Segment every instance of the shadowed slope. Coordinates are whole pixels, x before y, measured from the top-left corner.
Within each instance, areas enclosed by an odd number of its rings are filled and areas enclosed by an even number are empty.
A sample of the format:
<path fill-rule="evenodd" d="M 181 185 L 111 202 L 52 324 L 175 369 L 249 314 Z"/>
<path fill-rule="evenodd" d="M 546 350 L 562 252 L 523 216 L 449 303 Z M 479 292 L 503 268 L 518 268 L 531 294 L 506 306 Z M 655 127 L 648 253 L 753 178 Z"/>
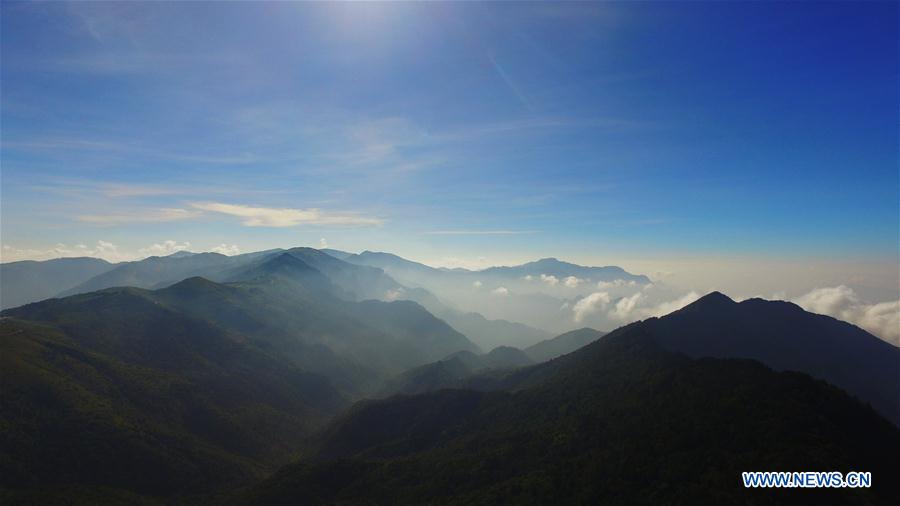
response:
<path fill-rule="evenodd" d="M 777 373 L 751 360 L 692 359 L 661 349 L 641 325 L 632 325 L 561 359 L 530 368 L 549 372 L 515 393 L 450 391 L 361 403 L 326 430 L 312 459 L 288 466 L 241 497 L 244 504 L 296 502 L 307 504 L 489 504 L 503 502 L 574 503 L 856 503 L 890 504 L 898 498 L 898 485 L 890 478 L 900 472 L 900 460 L 894 451 L 900 443 L 900 431 L 870 409 L 833 387 L 798 373 Z M 741 485 L 740 472 L 753 469 L 791 470 L 800 469 L 856 470 L 865 468 L 873 472 L 874 489 L 802 490 L 747 490 Z"/>

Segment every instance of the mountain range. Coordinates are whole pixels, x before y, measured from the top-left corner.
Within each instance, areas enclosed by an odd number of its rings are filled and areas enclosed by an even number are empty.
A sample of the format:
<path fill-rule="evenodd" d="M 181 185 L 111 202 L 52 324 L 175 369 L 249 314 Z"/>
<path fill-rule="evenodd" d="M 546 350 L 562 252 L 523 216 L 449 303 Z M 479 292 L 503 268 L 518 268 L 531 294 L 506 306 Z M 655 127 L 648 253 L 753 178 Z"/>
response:
<path fill-rule="evenodd" d="M 737 302 L 716 291 L 668 315 L 635 322 L 606 333 L 586 327 L 552 337 L 521 324 L 467 313 L 428 288 L 398 279 L 382 267 L 351 262 L 353 255 L 304 247 L 231 257 L 186 253 L 118 265 L 90 263 L 103 272 L 84 280 L 58 275 L 61 291 L 93 290 L 4 309 L 0 314 L 0 496 L 3 503 L 126 503 L 351 504 L 490 503 L 797 502 L 896 503 L 898 486 L 886 478 L 899 472 L 900 350 L 853 325 L 784 302 L 753 299 Z M 745 470 L 864 470 L 873 472 L 875 486 L 869 490 L 747 492 L 738 479 Z M 403 264 L 410 272 L 428 269 L 429 276 L 489 276 Z M 46 281 L 61 263 L 21 267 Z M 509 281 L 536 268 L 498 270 Z M 561 263 L 535 261 L 546 275 Z M 140 286 L 104 286 L 117 280 Z M 387 262 L 391 255 L 361 255 Z"/>
<path fill-rule="evenodd" d="M 619 329 L 571 354 L 511 373 L 491 390 L 448 390 L 360 403 L 333 422 L 316 439 L 307 456 L 240 494 L 238 504 L 441 504 L 550 503 L 559 504 L 714 503 L 893 504 L 900 495 L 900 488 L 893 478 L 900 470 L 900 430 L 872 409 L 838 389 L 801 373 L 775 371 L 753 360 L 691 357 L 661 347 L 652 329 L 639 322 Z M 742 487 L 740 472 L 761 469 L 867 469 L 882 479 L 870 489 L 809 490 L 749 490 Z"/>
<path fill-rule="evenodd" d="M 138 261 L 112 264 L 96 259 L 61 259 L 42 262 L 25 261 L 0 264 L 0 279 L 2 283 L 2 310 L 49 298 L 79 294 L 113 287 L 126 286 L 153 289 L 166 287 L 187 278 L 197 276 L 219 282 L 232 280 L 261 262 L 287 251 L 324 273 L 342 290 L 341 297 L 357 300 L 392 300 L 403 299 L 417 302 L 486 349 L 504 345 L 524 347 L 552 336 L 549 332 L 520 323 L 498 319 L 488 319 L 475 311 L 462 311 L 424 289 L 403 286 L 379 268 L 361 264 L 344 262 L 333 255 L 342 256 L 335 250 L 321 251 L 308 248 L 294 248 L 290 250 L 269 250 L 228 257 L 217 253 L 199 253 L 179 252 L 163 257 L 154 256 Z"/>
<path fill-rule="evenodd" d="M 35 261 L 23 261 L 0 264 L 0 309 L 10 308 L 56 296 L 63 292 L 115 268 L 114 264 L 95 258 L 60 258 L 41 262 Z"/>
<path fill-rule="evenodd" d="M 378 267 L 405 286 L 425 289 L 440 296 L 444 302 L 464 312 L 478 312 L 488 319 L 516 322 L 545 331 L 545 335 L 530 339 L 486 341 L 485 349 L 503 345 L 526 347 L 552 335 L 571 330 L 573 325 L 571 310 L 560 309 L 576 304 L 579 299 L 602 288 L 614 295 L 620 296 L 650 285 L 652 280 L 643 275 L 629 273 L 617 266 L 592 267 L 579 265 L 552 258 L 546 258 L 516 266 L 496 267 L 478 270 L 436 268 L 402 258 L 390 253 L 366 251 L 356 254 L 334 250 L 326 251 L 352 264 Z M 603 318 L 592 322 L 604 326 L 610 323 Z"/>

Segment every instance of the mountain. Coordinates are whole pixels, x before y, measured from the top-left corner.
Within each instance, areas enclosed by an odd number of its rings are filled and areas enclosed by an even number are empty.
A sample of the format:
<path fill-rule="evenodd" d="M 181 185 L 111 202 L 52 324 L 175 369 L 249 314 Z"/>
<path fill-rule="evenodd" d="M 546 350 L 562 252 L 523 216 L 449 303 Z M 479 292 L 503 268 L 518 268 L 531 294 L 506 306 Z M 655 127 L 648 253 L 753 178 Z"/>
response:
<path fill-rule="evenodd" d="M 354 304 L 352 315 L 355 317 L 414 348 L 422 358 L 418 360 L 432 359 L 458 351 L 479 352 L 479 348 L 465 336 L 434 316 L 417 303 L 405 300 L 388 302 L 368 300 Z"/>
<path fill-rule="evenodd" d="M 414 368 L 402 373 L 387 383 L 377 397 L 385 397 L 398 394 L 417 394 L 449 388 L 457 388 L 463 385 L 465 380 L 477 374 L 496 371 L 501 373 L 508 370 L 533 364 L 533 360 L 521 350 L 511 347 L 498 347 L 485 354 L 479 355 L 470 351 L 462 351 L 454 353 L 441 360 Z"/>
<path fill-rule="evenodd" d="M 738 303 L 718 292 L 713 292 L 687 306 L 664 317 L 649 319 L 643 323 L 659 344 L 668 349 L 696 357 L 705 356 L 755 359 L 777 370 L 799 371 L 827 381 L 866 401 L 894 422 L 900 424 L 900 349 L 853 325 L 827 316 L 810 313 L 790 302 L 751 299 Z"/>
<path fill-rule="evenodd" d="M 115 268 L 115 265 L 100 259 L 86 258 L 62 258 L 44 261 L 21 261 L 0 264 L 0 310 L 52 297 L 89 279 Z"/>
<path fill-rule="evenodd" d="M 560 309 L 573 305 L 578 298 L 586 296 L 600 289 L 598 284 L 607 283 L 611 285 L 602 289 L 618 296 L 629 295 L 651 282 L 646 276 L 632 274 L 617 266 L 594 267 L 584 266 L 549 258 L 510 267 L 496 267 L 475 271 L 463 269 L 438 269 L 388 253 L 365 251 L 359 254 L 343 257 L 346 262 L 380 268 L 406 287 L 426 289 L 457 313 L 455 320 L 429 306 L 430 311 L 446 320 L 486 349 L 502 345 L 526 347 L 559 333 L 572 330 L 573 316 L 571 310 Z M 611 321 L 591 321 L 592 325 L 607 325 Z M 475 313 L 486 321 L 482 322 L 467 313 Z M 504 322 L 517 323 L 526 328 L 517 328 Z"/>
<path fill-rule="evenodd" d="M 870 408 L 835 387 L 800 373 L 775 371 L 751 360 L 708 358 L 696 359 L 661 348 L 644 324 L 625 326 L 565 357 L 514 372 L 521 380 L 514 391 L 443 390 L 426 394 L 361 402 L 329 425 L 313 445 L 309 455 L 239 495 L 237 504 L 609 504 L 735 504 L 762 503 L 895 504 L 900 497 L 900 486 L 892 477 L 900 474 L 900 430 Z M 741 472 L 749 470 L 853 470 L 868 469 L 874 474 L 872 489 L 747 490 L 741 485 Z"/>
<path fill-rule="evenodd" d="M 543 330 L 520 323 L 503 320 L 489 320 L 479 313 L 454 310 L 445 306 L 446 309 L 436 308 L 429 308 L 434 314 L 448 322 L 451 326 L 464 334 L 483 349 L 491 349 L 502 346 L 519 347 L 523 348 L 546 339 L 550 334 Z"/>
<path fill-rule="evenodd" d="M 142 288 L 160 288 L 194 276 L 202 276 L 217 280 L 216 273 L 245 264 L 263 256 L 270 255 L 273 250 L 233 256 L 228 256 L 212 252 L 183 255 L 181 251 L 166 257 L 153 256 L 142 260 L 117 264 L 114 268 L 93 277 L 69 289 L 61 291 L 57 296 L 65 296 L 95 291 L 113 287 L 128 286 Z"/>
<path fill-rule="evenodd" d="M 294 248 L 289 250 L 272 250 L 230 257 L 213 253 L 179 254 L 122 264 L 73 288 L 70 292 L 121 285 L 156 288 L 167 287 L 185 280 L 200 277 L 234 286 L 209 286 L 200 294 L 169 301 L 194 316 L 225 325 L 232 330 L 264 340 L 307 370 L 328 375 L 350 396 L 361 395 L 360 387 L 377 388 L 379 382 L 406 369 L 437 360 L 450 353 L 466 349 L 480 351 L 465 337 L 415 304 L 389 303 L 349 304 L 350 302 L 389 298 L 405 289 L 378 268 L 349 264 L 312 248 Z M 165 291 L 154 295 L 158 297 L 173 297 L 175 292 Z"/>
<path fill-rule="evenodd" d="M 0 454 L 0 486 L 20 494 L 30 487 L 86 486 L 92 494 L 103 488 L 169 500 L 219 491 L 257 477 L 285 461 L 311 431 L 367 390 L 374 390 L 389 376 L 461 350 L 478 350 L 475 345 L 414 302 L 349 301 L 338 297 L 342 289 L 292 252 L 281 252 L 234 273 L 239 279 L 223 284 L 194 276 L 162 289 L 114 288 L 29 304 L 0 313 L 2 353 L 2 450 Z"/>
<path fill-rule="evenodd" d="M 535 362 L 522 350 L 508 346 L 500 346 L 495 348 L 481 358 L 485 368 L 494 369 L 503 369 L 520 367 L 533 364 Z"/>
<path fill-rule="evenodd" d="M 218 283 L 199 277 L 192 277 L 165 288 L 146 293 L 145 296 L 191 317 L 208 321 L 250 339 L 259 346 L 288 360 L 304 370 L 328 376 L 347 396 L 355 397 L 363 394 L 363 390 L 378 387 L 378 383 L 407 369 L 437 360 L 451 353 L 463 350 L 478 351 L 478 347 L 461 334 L 414 302 L 406 301 L 385 302 L 372 300 L 360 301 L 347 300 L 348 292 L 339 283 L 349 286 L 357 282 L 391 280 L 380 271 L 346 264 L 313 250 L 287 250 L 258 258 L 238 268 L 218 274 L 229 279 L 227 283 Z M 30 320 L 45 321 L 39 308 L 48 307 L 43 302 L 19 308 L 8 315 Z M 301 257 L 328 270 L 333 278 L 324 274 Z"/>
<path fill-rule="evenodd" d="M 606 333 L 589 328 L 583 328 L 562 334 L 551 339 L 542 341 L 529 347 L 524 350 L 527 355 L 535 362 L 543 362 L 574 351 L 601 338 Z"/>
<path fill-rule="evenodd" d="M 382 300 L 388 297 L 391 292 L 396 292 L 404 287 L 380 268 L 356 264 L 340 260 L 313 248 L 298 247 L 287 250 L 288 253 L 302 260 L 328 277 L 333 283 L 342 288 L 356 300 L 365 300 L 369 299 Z"/>
<path fill-rule="evenodd" d="M 571 276 L 583 279 L 588 279 L 593 282 L 604 281 L 608 282 L 617 280 L 630 281 L 640 284 L 650 284 L 650 279 L 643 275 L 634 275 L 617 266 L 592 267 L 584 266 L 562 261 L 555 258 L 545 258 L 533 262 L 511 267 L 492 267 L 479 272 L 485 276 L 500 276 L 506 278 L 518 279 L 528 275 L 537 277 L 541 275 L 554 276 L 559 279 Z"/>
<path fill-rule="evenodd" d="M 212 493 L 257 478 L 289 458 L 293 449 L 315 428 L 347 403 L 325 377 L 306 372 L 242 337 L 211 322 L 184 314 L 149 291 L 131 288 L 117 288 L 37 303 L 4 312 L 0 322 L 0 427 L 0 489 L 8 489 L 15 499 L 10 503 L 46 502 L 31 496 L 76 486 L 79 491 L 65 494 L 67 503 L 85 495 L 99 494 L 98 503 L 122 492 L 160 498 Z"/>
<path fill-rule="evenodd" d="M 411 261 L 389 253 L 365 251 L 357 255 L 339 251 L 322 249 L 321 251 L 352 264 L 379 268 L 401 283 L 403 287 L 388 288 L 396 293 L 397 297 L 415 301 L 465 335 L 483 349 L 492 349 L 498 346 L 524 347 L 547 338 L 550 334 L 543 330 L 520 323 L 500 319 L 491 320 L 476 312 L 460 310 L 422 287 L 423 277 L 435 276 L 445 279 L 444 271 Z"/>
<path fill-rule="evenodd" d="M 382 252 L 375 252 L 366 250 L 359 254 L 348 256 L 342 259 L 351 263 L 376 267 L 383 269 L 400 282 L 412 286 L 421 286 L 421 280 L 431 277 L 441 277 L 449 274 L 444 271 L 416 262 L 408 260 L 394 254 Z"/>
<path fill-rule="evenodd" d="M 900 425 L 900 382 L 896 379 L 900 367 L 900 349 L 851 324 L 826 316 L 810 313 L 792 303 L 751 299 L 739 303 L 718 292 L 713 292 L 682 308 L 665 316 L 634 323 L 608 334 L 601 340 L 637 326 L 658 345 L 667 350 L 696 358 L 708 357 L 754 359 L 778 371 L 797 371 L 828 382 L 867 403 L 894 423 Z M 576 352 L 545 363 L 547 367 L 527 368 L 503 377 L 483 378 L 469 385 L 483 389 L 516 389 L 539 382 L 559 368 L 565 368 Z"/>
<path fill-rule="evenodd" d="M 411 289 L 407 288 L 398 292 L 398 297 L 414 301 L 418 303 L 465 335 L 483 349 L 492 349 L 499 346 L 525 347 L 545 339 L 551 335 L 547 332 L 521 323 L 504 320 L 489 320 L 479 313 L 473 312 L 464 312 L 451 306 L 439 299 L 428 291 L 421 288 Z"/>
<path fill-rule="evenodd" d="M 411 369 L 402 373 L 390 381 L 386 385 L 375 397 L 381 398 L 401 394 L 408 395 L 426 393 L 458 386 L 462 380 L 470 376 L 480 369 L 480 360 L 477 355 L 470 352 L 462 352 L 461 354 L 452 356 L 442 360 Z M 465 359 L 464 353 L 474 358 L 475 365 Z"/>
<path fill-rule="evenodd" d="M 639 284 L 647 284 L 651 282 L 645 275 L 634 275 L 617 266 L 592 267 L 578 265 L 553 258 L 546 258 L 516 266 L 493 267 L 476 271 L 464 269 L 438 269 L 417 262 L 411 261 L 390 253 L 365 251 L 357 255 L 340 252 L 335 255 L 348 262 L 379 267 L 401 282 L 414 286 L 424 286 L 424 281 L 430 278 L 447 279 L 454 277 L 498 277 L 516 280 L 528 275 L 539 277 L 543 274 L 561 279 L 570 276 L 581 278 L 588 278 L 592 281 L 633 281 Z"/>
<path fill-rule="evenodd" d="M 340 260 L 345 260 L 349 257 L 355 254 L 339 250 L 326 248 L 323 248 L 318 251 L 320 251 Z"/>

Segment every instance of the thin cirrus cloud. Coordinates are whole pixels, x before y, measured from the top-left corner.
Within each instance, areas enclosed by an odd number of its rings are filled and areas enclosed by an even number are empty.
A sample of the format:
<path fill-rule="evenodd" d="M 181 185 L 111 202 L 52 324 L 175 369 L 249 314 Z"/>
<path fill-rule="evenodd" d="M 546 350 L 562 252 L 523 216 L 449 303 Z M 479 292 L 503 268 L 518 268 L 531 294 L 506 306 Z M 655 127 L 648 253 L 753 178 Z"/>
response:
<path fill-rule="evenodd" d="M 304 225 L 372 226 L 379 226 L 383 224 L 384 220 L 374 217 L 361 216 L 357 214 L 347 213 L 338 213 L 323 211 L 317 208 L 298 209 L 290 208 L 273 208 L 211 202 L 197 202 L 190 205 L 199 210 L 224 214 L 241 218 L 243 225 L 251 227 L 290 227 Z"/>
<path fill-rule="evenodd" d="M 81 215 L 77 217 L 78 221 L 100 225 L 116 225 L 130 223 L 145 223 L 168 222 L 190 219 L 198 217 L 201 213 L 198 211 L 176 208 L 161 208 L 159 209 L 140 210 L 123 213 L 107 214 Z"/>
<path fill-rule="evenodd" d="M 439 230 L 426 232 L 429 235 L 510 235 L 533 234 L 539 232 L 535 230 Z"/>

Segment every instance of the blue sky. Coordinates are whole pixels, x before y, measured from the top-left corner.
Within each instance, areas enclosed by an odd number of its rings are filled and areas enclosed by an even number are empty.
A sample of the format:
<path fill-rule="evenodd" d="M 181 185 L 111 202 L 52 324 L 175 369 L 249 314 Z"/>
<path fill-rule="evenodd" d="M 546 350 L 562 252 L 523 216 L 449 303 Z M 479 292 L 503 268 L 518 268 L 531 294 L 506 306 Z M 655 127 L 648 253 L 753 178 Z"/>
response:
<path fill-rule="evenodd" d="M 900 226 L 898 164 L 898 7 L 896 3 L 569 3 L 337 4 L 281 3 L 2 3 L 2 225 L 3 261 L 84 251 L 127 259 L 187 243 L 195 250 L 245 251 L 325 242 L 335 248 L 385 250 L 436 264 L 479 265 L 554 256 L 595 263 L 616 263 L 647 272 L 706 261 L 753 278 L 747 265 L 841 264 L 841 276 L 868 271 L 866 285 L 886 280 L 896 288 Z"/>

